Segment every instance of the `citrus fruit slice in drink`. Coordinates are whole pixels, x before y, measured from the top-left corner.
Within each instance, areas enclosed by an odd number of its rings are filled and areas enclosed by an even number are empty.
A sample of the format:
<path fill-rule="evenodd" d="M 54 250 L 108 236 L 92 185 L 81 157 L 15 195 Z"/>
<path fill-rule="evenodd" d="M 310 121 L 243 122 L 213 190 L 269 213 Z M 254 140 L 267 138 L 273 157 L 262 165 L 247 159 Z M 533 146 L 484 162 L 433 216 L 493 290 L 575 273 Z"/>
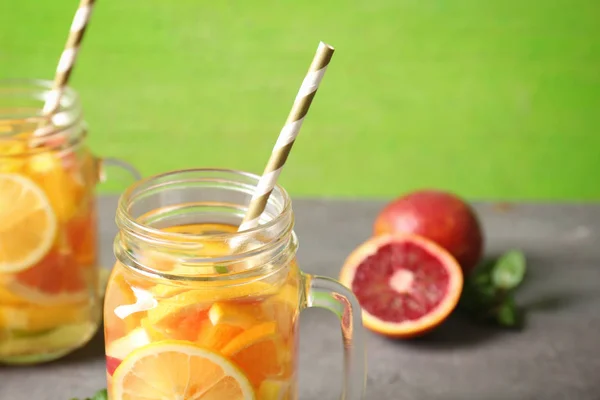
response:
<path fill-rule="evenodd" d="M 48 199 L 42 190 L 31 180 L 23 176 L 15 174 L 0 174 L 0 273 L 13 273 L 25 270 L 40 261 L 48 252 L 52 245 L 56 235 L 57 227 L 57 221 Z"/>
<path fill-rule="evenodd" d="M 165 338 L 194 341 L 197 338 L 201 324 L 208 319 L 208 311 L 210 307 L 207 299 L 202 291 L 193 290 L 189 290 L 167 299 L 160 300 L 155 308 L 148 310 L 147 317 L 143 321 L 144 326 L 146 326 L 153 337 L 157 337 L 157 332 Z"/>
<path fill-rule="evenodd" d="M 257 393 L 257 400 L 284 400 L 288 392 L 289 386 L 289 382 L 284 380 L 266 379 L 261 384 Z"/>
<path fill-rule="evenodd" d="M 122 271 L 122 267 L 117 263 L 113 269 L 112 276 L 109 281 L 106 292 L 104 308 L 105 312 L 105 338 L 108 343 L 124 336 L 129 332 L 140 325 L 140 322 L 143 316 L 139 313 L 133 313 L 122 318 L 118 317 L 114 311 L 119 307 L 134 305 L 137 301 L 134 291 Z"/>
<path fill-rule="evenodd" d="M 257 388 L 264 379 L 278 377 L 282 375 L 287 364 L 285 344 L 277 330 L 277 324 L 273 321 L 269 321 L 254 326 L 237 336 L 221 349 L 221 353 L 235 362 L 246 374 L 251 383 Z"/>
<path fill-rule="evenodd" d="M 62 165 L 60 157 L 54 152 L 47 151 L 32 156 L 29 163 L 27 173 L 45 192 L 59 221 L 64 222 L 69 221 L 76 213 L 81 204 L 86 189 L 84 185 L 67 172 Z"/>
<path fill-rule="evenodd" d="M 2 161 L 0 164 L 0 173 L 18 173 L 22 172 L 26 164 L 27 157 L 25 155 L 28 151 L 26 142 L 17 138 L 14 140 L 4 140 L 0 141 L 0 157 L 2 157 Z M 0 135 L 2 132 L 2 127 L 0 124 Z M 10 126 L 7 130 L 10 131 Z"/>
<path fill-rule="evenodd" d="M 255 396 L 252 387 L 242 372 L 232 363 L 220 355 L 193 344 L 181 341 L 164 341 L 154 343 L 136 350 L 126 357 L 114 372 L 111 389 L 111 400 L 157 400 L 170 399 L 193 400 L 254 400 Z"/>
<path fill-rule="evenodd" d="M 34 360 L 39 361 L 44 360 L 44 354 L 50 354 L 53 352 L 67 349 L 71 349 L 84 343 L 94 334 L 94 324 L 85 323 L 83 324 L 74 324 L 64 325 L 52 330 L 50 330 L 43 334 L 18 337 L 14 337 L 9 340 L 0 341 L 0 353 L 5 357 L 16 357 L 16 359 Z"/>
<path fill-rule="evenodd" d="M 86 321 L 90 316 L 90 310 L 84 302 L 77 304 L 73 304 L 53 306 L 42 306 L 38 305 L 30 306 L 20 306 L 0 305 L 0 329 L 5 329 L 14 331 L 33 332 L 37 332 L 55 328 L 61 325 L 66 325 Z"/>
<path fill-rule="evenodd" d="M 213 325 L 209 319 L 200 324 L 198 336 L 195 342 L 199 345 L 217 351 L 219 351 L 235 338 L 243 332 L 243 329 L 237 326 L 222 324 Z"/>
<path fill-rule="evenodd" d="M 399 234 L 375 237 L 368 240 L 352 252 L 347 259 L 341 272 L 340 281 L 353 291 L 362 307 L 364 326 L 377 333 L 393 337 L 405 338 L 422 335 L 440 324 L 454 309 L 459 299 L 463 283 L 463 276 L 457 261 L 446 251 L 431 241 L 420 236 Z"/>
<path fill-rule="evenodd" d="M 286 339 L 293 335 L 296 322 L 298 315 L 300 297 L 298 287 L 288 283 L 283 286 L 276 295 L 270 297 L 262 303 L 262 310 L 267 319 L 276 321 L 279 331 L 285 339 Z"/>
<path fill-rule="evenodd" d="M 264 319 L 264 315 L 261 306 L 260 302 L 251 302 L 247 303 L 237 302 L 215 302 L 210 308 L 208 312 L 208 317 L 213 325 L 222 324 L 226 324 L 246 329 L 257 323 Z"/>
<path fill-rule="evenodd" d="M 48 306 L 53 305 L 75 303 L 85 300 L 89 294 L 87 290 L 88 284 L 82 270 L 75 268 L 76 264 L 73 255 L 69 253 L 62 253 L 57 250 L 52 250 L 36 264 L 29 268 L 13 275 L 8 276 L 0 281 L 6 290 L 19 298 L 25 299 L 29 302 Z"/>
<path fill-rule="evenodd" d="M 91 200 L 81 207 L 78 214 L 65 224 L 65 230 L 69 245 L 73 252 L 78 265 L 85 267 L 95 267 L 97 263 L 97 216 L 94 202 Z"/>
<path fill-rule="evenodd" d="M 112 375 L 121 362 L 131 353 L 137 349 L 145 346 L 151 343 L 150 335 L 142 328 L 134 329 L 126 335 L 118 339 L 110 341 L 107 341 L 106 354 L 106 362 L 107 372 Z"/>

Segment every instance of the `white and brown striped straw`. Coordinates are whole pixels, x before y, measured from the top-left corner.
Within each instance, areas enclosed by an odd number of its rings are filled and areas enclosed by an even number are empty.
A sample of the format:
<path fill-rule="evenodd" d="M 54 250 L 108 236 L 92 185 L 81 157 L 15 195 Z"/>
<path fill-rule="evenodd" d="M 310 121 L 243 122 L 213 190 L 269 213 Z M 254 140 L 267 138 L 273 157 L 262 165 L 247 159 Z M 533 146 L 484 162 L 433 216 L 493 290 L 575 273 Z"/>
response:
<path fill-rule="evenodd" d="M 52 89 L 45 101 L 43 109 L 43 115 L 47 116 L 52 114 L 59 108 L 62 95 L 73 70 L 84 34 L 88 25 L 93 8 L 95 0 L 81 0 L 73 19 L 67 41 L 58 63 Z M 47 125 L 48 121 L 44 121 L 34 133 L 34 136 L 42 136 L 49 133 L 51 127 L 44 129 Z"/>
<path fill-rule="evenodd" d="M 281 172 L 314 98 L 334 52 L 334 47 L 321 42 L 294 102 L 285 124 L 280 133 L 264 171 L 259 181 L 242 222 L 238 229 L 238 233 L 258 226 L 260 217 L 264 210 L 273 189 Z"/>

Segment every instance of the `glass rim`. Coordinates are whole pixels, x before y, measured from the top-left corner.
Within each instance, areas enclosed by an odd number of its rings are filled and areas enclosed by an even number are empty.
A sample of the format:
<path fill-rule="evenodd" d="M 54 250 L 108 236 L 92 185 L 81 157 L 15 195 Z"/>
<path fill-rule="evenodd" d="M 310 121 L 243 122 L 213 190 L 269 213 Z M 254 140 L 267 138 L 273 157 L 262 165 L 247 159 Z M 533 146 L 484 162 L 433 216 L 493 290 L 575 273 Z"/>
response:
<path fill-rule="evenodd" d="M 48 95 L 52 92 L 53 82 L 49 80 L 30 78 L 0 78 L 0 100 L 15 98 L 15 106 L 0 106 L 0 129 L 2 125 L 12 127 L 9 131 L 0 130 L 0 141 L 35 143 L 32 147 L 48 144 L 51 148 L 56 143 L 61 141 L 55 139 L 62 136 L 72 141 L 78 140 L 82 132 L 73 128 L 83 121 L 83 115 L 80 97 L 77 91 L 67 85 L 63 90 L 60 107 L 47 116 L 42 115 L 43 104 Z M 36 137 L 30 136 L 20 137 L 20 135 L 31 133 L 31 125 L 39 124 L 49 119 L 54 122 L 46 134 Z M 39 107 L 29 106 L 19 106 L 17 102 L 20 98 L 23 101 L 39 101 Z M 17 110 L 9 113 L 10 109 Z"/>
<path fill-rule="evenodd" d="M 240 269 L 235 266 L 254 260 L 274 259 L 279 256 L 288 257 L 281 253 L 291 248 L 295 257 L 297 246 L 297 240 L 293 230 L 294 220 L 290 197 L 283 187 L 277 185 L 269 199 L 270 204 L 276 208 L 267 221 L 257 227 L 240 232 L 227 232 L 192 234 L 167 231 L 152 226 L 136 219 L 142 216 L 152 215 L 154 211 L 160 210 L 161 206 L 142 211 L 139 217 L 132 214 L 131 209 L 136 203 L 136 199 L 143 200 L 146 195 L 154 195 L 162 190 L 166 190 L 190 183 L 192 187 L 199 187 L 192 184 L 214 183 L 214 188 L 230 184 L 233 190 L 249 193 L 259 181 L 260 176 L 249 172 L 222 168 L 193 168 L 169 171 L 139 180 L 124 191 L 119 200 L 115 219 L 119 232 L 115 238 L 114 247 L 116 258 L 123 264 L 147 276 L 172 281 L 203 282 L 242 279 L 253 277 L 258 278 L 272 271 L 273 266 L 269 261 Z M 167 254 L 174 252 L 182 255 L 178 262 L 187 272 L 164 271 L 145 264 L 143 255 L 145 251 L 157 252 Z M 194 248 L 204 242 L 219 242 L 235 246 L 240 245 L 233 253 L 220 256 L 196 256 Z M 211 274 L 187 273 L 200 270 L 206 267 L 214 268 L 216 264 L 227 268 L 227 273 Z M 272 237 L 267 241 L 258 240 L 259 246 L 245 246 L 250 243 L 257 243 L 257 238 Z M 236 208 L 246 208 L 246 204 L 232 204 Z M 137 251 L 127 249 L 132 245 L 136 247 Z M 142 256 L 137 255 L 138 250 Z"/>
<path fill-rule="evenodd" d="M 117 219 L 125 223 L 116 222 L 119 228 L 123 227 L 159 238 L 174 238 L 180 243 L 186 243 L 185 239 L 191 238 L 189 234 L 173 232 L 166 232 L 135 221 L 128 212 L 127 207 L 136 197 L 136 191 L 142 189 L 146 186 L 165 178 L 186 174 L 200 173 L 204 172 L 209 173 L 217 173 L 230 174 L 233 176 L 255 179 L 257 183 L 261 176 L 250 172 L 240 170 L 221 168 L 189 168 L 169 171 L 153 175 L 139 180 L 127 188 L 122 194 L 119 199 L 117 209 Z M 254 235 L 272 227 L 281 221 L 287 214 L 291 212 L 291 200 L 289 195 L 285 189 L 277 183 L 269 199 L 271 201 L 273 195 L 279 194 L 283 201 L 283 205 L 281 210 L 278 215 L 268 221 L 253 228 L 240 232 L 205 233 L 193 236 L 196 238 L 215 240 L 215 239 L 232 240 L 239 237 Z M 191 241 L 193 244 L 197 241 Z"/>

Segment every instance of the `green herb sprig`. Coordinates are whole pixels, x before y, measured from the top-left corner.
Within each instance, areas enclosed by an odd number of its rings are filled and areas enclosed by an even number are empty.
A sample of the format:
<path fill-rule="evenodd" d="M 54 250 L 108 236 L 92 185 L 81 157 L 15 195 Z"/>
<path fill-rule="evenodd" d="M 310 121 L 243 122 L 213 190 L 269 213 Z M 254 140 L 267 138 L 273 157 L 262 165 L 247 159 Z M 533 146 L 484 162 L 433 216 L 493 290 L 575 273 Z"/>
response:
<path fill-rule="evenodd" d="M 108 394 L 106 389 L 105 389 L 98 391 L 92 398 L 78 399 L 74 398 L 70 400 L 108 400 Z"/>
<path fill-rule="evenodd" d="M 521 326 L 523 321 L 523 313 L 516 303 L 513 295 L 525 278 L 526 272 L 526 260 L 524 254 L 516 249 L 507 252 L 495 260 L 490 260 L 483 263 L 470 275 L 466 277 L 462 294 L 459 302 L 458 309 L 463 311 L 476 320 L 492 323 L 503 327 L 516 328 Z"/>

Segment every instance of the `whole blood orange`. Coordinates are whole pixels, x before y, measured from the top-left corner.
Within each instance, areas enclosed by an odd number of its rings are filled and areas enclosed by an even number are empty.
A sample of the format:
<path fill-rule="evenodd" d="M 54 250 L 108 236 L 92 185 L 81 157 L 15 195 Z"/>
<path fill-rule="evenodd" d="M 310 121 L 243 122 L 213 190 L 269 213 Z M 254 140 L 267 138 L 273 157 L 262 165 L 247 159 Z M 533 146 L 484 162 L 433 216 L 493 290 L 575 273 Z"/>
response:
<path fill-rule="evenodd" d="M 398 198 L 385 206 L 376 219 L 374 226 L 374 235 L 397 233 L 417 234 L 433 241 L 445 249 L 456 258 L 466 274 L 470 273 L 480 260 L 483 250 L 483 236 L 479 221 L 475 212 L 468 203 L 452 193 L 435 190 L 421 190 Z"/>
<path fill-rule="evenodd" d="M 404 338 L 419 336 L 438 326 L 454 309 L 459 299 L 463 284 L 463 276 L 459 264 L 450 254 L 432 241 L 416 235 L 395 234 L 373 237 L 361 245 L 349 255 L 341 272 L 340 281 L 354 292 L 363 310 L 363 323 L 368 329 L 386 336 Z"/>

